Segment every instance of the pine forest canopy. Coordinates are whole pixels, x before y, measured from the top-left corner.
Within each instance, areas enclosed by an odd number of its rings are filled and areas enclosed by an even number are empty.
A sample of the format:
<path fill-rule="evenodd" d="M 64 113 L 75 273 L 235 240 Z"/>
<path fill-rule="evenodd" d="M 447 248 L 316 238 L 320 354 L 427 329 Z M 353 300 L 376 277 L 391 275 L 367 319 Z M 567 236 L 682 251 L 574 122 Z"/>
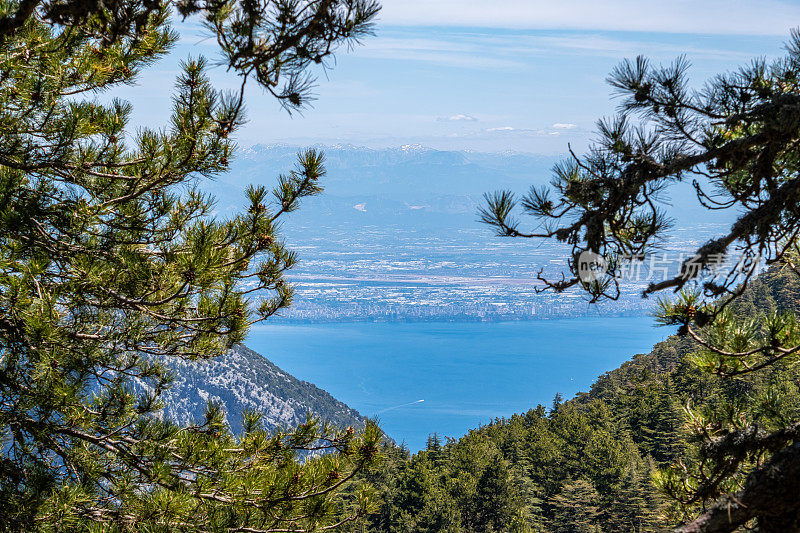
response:
<path fill-rule="evenodd" d="M 293 431 L 265 432 L 256 414 L 246 414 L 242 436 L 231 435 L 215 405 L 197 425 L 180 427 L 157 417 L 159 393 L 170 384 L 163 358 L 202 358 L 215 356 L 243 339 L 249 325 L 269 317 L 290 303 L 293 289 L 282 278 L 297 260 L 276 232 L 280 218 L 298 207 L 301 198 L 318 193 L 324 171 L 322 154 L 312 150 L 300 154 L 296 169 L 282 175 L 271 193 L 263 187 L 248 188 L 246 211 L 226 221 L 213 217 L 213 199 L 199 192 L 196 181 L 224 173 L 234 155 L 233 137 L 244 120 L 244 87 L 251 79 L 291 111 L 304 107 L 312 84 L 309 67 L 326 64 L 336 50 L 353 45 L 369 33 L 380 6 L 371 0 L 129 1 L 82 2 L 21 0 L 0 2 L 0 439 L 0 530 L 88 529 L 99 524 L 114 529 L 264 531 L 301 531 L 330 526 L 333 507 L 350 509 L 339 520 L 348 521 L 369 509 L 369 492 L 349 491 L 346 501 L 332 498 L 360 468 L 374 459 L 380 434 L 373 424 L 357 435 L 352 428 L 335 430 L 311 419 Z M 132 105 L 120 100 L 100 104 L 95 96 L 135 82 L 140 72 L 165 55 L 178 38 L 173 22 L 186 18 L 199 23 L 215 38 L 225 66 L 239 77 L 240 89 L 231 93 L 216 91 L 207 78 L 205 58 L 186 59 L 176 82 L 171 116 L 161 129 L 126 130 Z M 135 394 L 130 381 L 144 384 L 148 394 Z"/>
<path fill-rule="evenodd" d="M 701 369 L 730 379 L 796 363 L 800 345 L 800 329 L 796 313 L 771 311 L 756 317 L 737 317 L 730 309 L 764 263 L 799 273 L 798 264 L 800 221 L 800 32 L 793 32 L 784 58 L 771 63 L 758 59 L 735 72 L 717 76 L 696 91 L 690 88 L 685 57 L 666 67 L 657 67 L 642 57 L 620 64 L 608 80 L 622 98 L 618 117 L 599 122 L 599 142 L 583 157 L 576 156 L 555 167 L 552 187 L 534 188 L 520 200 L 507 190 L 487 195 L 481 218 L 503 236 L 556 239 L 573 247 L 568 270 L 559 280 L 542 279 L 547 287 L 559 292 L 574 287 L 584 290 L 592 302 L 619 296 L 619 272 L 626 264 L 654 252 L 667 233 L 670 223 L 663 196 L 675 182 L 694 177 L 697 199 L 705 208 L 738 213 L 730 231 L 702 245 L 672 278 L 652 282 L 644 291 L 644 296 L 666 290 L 677 292 L 677 300 L 662 299 L 656 317 L 662 325 L 675 325 L 701 347 L 693 362 Z M 781 417 L 780 423 L 766 423 L 770 417 L 746 411 L 743 406 L 725 402 L 713 409 L 701 411 L 686 407 L 692 430 L 703 443 L 698 461 L 679 462 L 674 469 L 664 471 L 658 480 L 666 492 L 701 515 L 678 531 L 732 531 L 744 525 L 756 525 L 760 531 L 800 531 L 800 505 L 797 500 L 800 465 L 799 421 Z M 608 267 L 598 275 L 581 277 L 581 255 L 589 252 Z M 535 221 L 533 229 L 525 230 L 515 215 L 518 207 Z M 720 268 L 732 256 L 739 267 Z"/>

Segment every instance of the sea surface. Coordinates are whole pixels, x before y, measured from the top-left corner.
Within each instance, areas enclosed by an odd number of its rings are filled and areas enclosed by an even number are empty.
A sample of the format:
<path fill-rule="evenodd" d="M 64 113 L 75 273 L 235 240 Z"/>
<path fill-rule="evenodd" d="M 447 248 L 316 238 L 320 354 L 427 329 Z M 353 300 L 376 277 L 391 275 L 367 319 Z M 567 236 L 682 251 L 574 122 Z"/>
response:
<path fill-rule="evenodd" d="M 263 325 L 252 328 L 246 344 L 298 378 L 313 383 L 365 415 L 378 417 L 383 430 L 398 443 L 405 443 L 413 452 L 425 446 L 428 435 L 437 432 L 440 436 L 460 437 L 472 428 L 491 422 L 495 418 L 524 412 L 541 404 L 549 407 L 557 392 L 568 398 L 589 388 L 597 376 L 616 367 L 636 354 L 649 352 L 653 344 L 666 338 L 673 330 L 655 327 L 651 316 L 500 322 L 333 323 L 313 325 Z"/>

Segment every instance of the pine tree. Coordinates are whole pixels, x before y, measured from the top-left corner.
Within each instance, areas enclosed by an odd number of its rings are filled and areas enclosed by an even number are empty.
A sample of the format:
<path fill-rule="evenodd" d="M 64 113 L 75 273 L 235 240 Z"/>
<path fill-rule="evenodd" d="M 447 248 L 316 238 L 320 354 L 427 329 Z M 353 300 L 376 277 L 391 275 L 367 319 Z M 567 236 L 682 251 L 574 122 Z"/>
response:
<path fill-rule="evenodd" d="M 398 497 L 392 502 L 396 512 L 392 526 L 388 530 L 395 531 L 422 532 L 459 531 L 459 510 L 446 491 L 439 483 L 437 473 L 446 473 L 437 471 L 427 455 L 427 451 L 423 451 L 412 460 L 403 473 L 400 480 Z"/>
<path fill-rule="evenodd" d="M 682 456 L 685 451 L 683 441 L 685 437 L 683 428 L 684 424 L 683 414 L 676 400 L 677 394 L 670 375 L 667 374 L 662 384 L 650 399 L 649 419 L 641 428 L 647 448 L 652 457 L 660 463 L 665 465 L 670 464 Z"/>
<path fill-rule="evenodd" d="M 633 533 L 658 530 L 657 523 L 657 499 L 654 493 L 654 488 L 647 476 L 642 474 L 642 467 L 635 459 L 631 457 L 630 465 L 617 495 L 612 511 L 614 518 L 612 522 L 616 531 L 629 531 Z"/>
<path fill-rule="evenodd" d="M 800 321 L 792 304 L 798 300 L 794 291 L 784 297 L 789 306 L 747 318 L 735 313 L 736 304 L 764 263 L 800 276 L 800 120 L 800 32 L 794 31 L 785 57 L 776 61 L 756 60 L 736 71 L 715 77 L 699 90 L 692 90 L 687 76 L 689 63 L 684 57 L 667 66 L 655 66 L 643 57 L 621 63 L 608 79 L 622 98 L 618 117 L 598 123 L 600 140 L 583 156 L 575 155 L 555 168 L 552 187 L 534 187 L 521 201 L 510 190 L 488 194 L 480 216 L 502 236 L 555 239 L 572 247 L 566 272 L 554 279 L 542 279 L 546 287 L 558 292 L 575 287 L 586 292 L 592 302 L 619 297 L 622 268 L 657 249 L 670 227 L 664 198 L 671 185 L 693 177 L 699 203 L 713 212 L 726 211 L 737 218 L 729 230 L 703 244 L 666 279 L 653 280 L 644 290 L 644 296 L 670 290 L 678 296 L 661 300 L 657 314 L 660 324 L 673 326 L 701 348 L 692 361 L 697 369 L 728 379 L 796 362 L 800 351 Z M 746 402 L 724 399 L 719 408 L 691 413 L 693 435 L 702 440 L 697 461 L 687 457 L 683 465 L 659 479 L 663 489 L 690 509 L 702 508 L 701 514 L 679 531 L 728 532 L 755 521 L 762 531 L 800 531 L 800 446 L 800 421 L 768 416 L 749 407 Z M 516 216 L 518 206 L 535 220 L 533 231 L 525 230 Z M 603 264 L 604 269 L 587 271 L 587 266 Z"/>
<path fill-rule="evenodd" d="M 559 392 L 557 392 L 554 396 L 553 400 L 552 401 L 551 412 L 556 413 L 562 405 L 563 403 L 563 395 Z"/>
<path fill-rule="evenodd" d="M 554 509 L 554 518 L 552 528 L 556 533 L 601 533 L 602 529 L 599 524 L 600 511 L 599 507 L 600 495 L 591 483 L 583 477 L 565 484 L 561 492 L 552 499 L 552 505 Z"/>
<path fill-rule="evenodd" d="M 277 224 L 305 197 L 319 192 L 324 170 L 322 154 L 312 150 L 300 154 L 297 168 L 280 177 L 274 191 L 250 186 L 244 212 L 224 221 L 213 216 L 213 200 L 195 187 L 196 180 L 225 173 L 234 155 L 234 135 L 244 120 L 243 88 L 252 79 L 290 110 L 301 108 L 308 98 L 308 69 L 368 33 L 379 6 L 369 0 L 272 0 L 263 2 L 131 1 L 80 2 L 23 0 L 0 3 L 0 440 L 0 530 L 73 530 L 104 526 L 112 529 L 191 530 L 309 530 L 330 523 L 333 495 L 376 456 L 380 433 L 371 423 L 361 435 L 349 429 L 336 430 L 311 420 L 292 431 L 265 433 L 256 414 L 246 415 L 243 435 L 231 436 L 218 406 L 210 406 L 205 418 L 186 428 L 158 419 L 159 395 L 170 383 L 162 362 L 168 357 L 211 358 L 243 339 L 249 325 L 273 315 L 291 302 L 292 290 L 282 277 L 297 259 L 282 243 Z M 166 53 L 179 37 L 171 25 L 177 14 L 201 23 L 218 43 L 223 62 L 240 77 L 241 89 L 230 94 L 214 90 L 206 74 L 205 58 L 185 60 L 176 82 L 171 116 L 161 129 L 127 130 L 132 105 L 117 99 L 102 104 L 94 95 L 134 82 L 141 71 Z M 365 512 L 370 495 L 358 490 L 348 505 L 356 516 Z"/>
<path fill-rule="evenodd" d="M 478 478 L 474 503 L 474 511 L 476 519 L 474 525 L 475 530 L 484 531 L 503 531 L 511 522 L 517 507 L 515 500 L 515 491 L 508 464 L 498 453 L 489 462 Z"/>

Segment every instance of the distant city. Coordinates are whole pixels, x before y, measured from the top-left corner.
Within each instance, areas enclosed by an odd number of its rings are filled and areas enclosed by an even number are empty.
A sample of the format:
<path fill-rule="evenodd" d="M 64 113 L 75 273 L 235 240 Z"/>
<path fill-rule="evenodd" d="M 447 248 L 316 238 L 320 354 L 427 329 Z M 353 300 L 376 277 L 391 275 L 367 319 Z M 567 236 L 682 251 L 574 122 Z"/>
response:
<path fill-rule="evenodd" d="M 461 230 L 450 235 L 420 235 L 423 231 L 365 226 L 357 236 L 350 231 L 330 228 L 304 228 L 292 234 L 302 261 L 289 277 L 297 286 L 295 304 L 278 321 L 381 321 L 454 320 L 483 321 L 545 319 L 585 316 L 637 316 L 651 312 L 654 301 L 640 297 L 647 281 L 623 280 L 619 302 L 589 305 L 585 296 L 578 290 L 570 290 L 563 293 L 537 292 L 544 285 L 536 279 L 540 268 L 553 280 L 561 273 L 568 257 L 566 249 L 553 243 L 539 243 L 493 237 L 489 230 L 476 223 L 474 228 Z M 661 256 L 673 260 L 669 266 L 674 272 L 681 257 L 689 257 L 713 230 L 710 226 L 681 229 Z"/>

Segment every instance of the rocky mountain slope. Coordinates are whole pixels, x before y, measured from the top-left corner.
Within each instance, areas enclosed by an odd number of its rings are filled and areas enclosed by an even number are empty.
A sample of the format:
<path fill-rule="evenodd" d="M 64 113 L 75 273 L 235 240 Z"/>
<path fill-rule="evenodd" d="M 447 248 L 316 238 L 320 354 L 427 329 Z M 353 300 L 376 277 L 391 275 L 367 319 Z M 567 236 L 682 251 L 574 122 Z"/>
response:
<path fill-rule="evenodd" d="M 313 384 L 299 380 L 281 369 L 260 354 L 243 346 L 236 346 L 224 355 L 215 359 L 194 362 L 182 360 L 169 361 L 169 365 L 175 373 L 176 379 L 171 388 L 162 397 L 165 406 L 164 415 L 178 423 L 185 424 L 201 419 L 208 401 L 221 402 L 224 408 L 228 422 L 235 433 L 242 431 L 242 411 L 249 409 L 264 413 L 264 422 L 268 428 L 291 427 L 306 419 L 306 414 L 310 412 L 340 427 L 362 427 L 365 419 L 357 412 Z"/>

